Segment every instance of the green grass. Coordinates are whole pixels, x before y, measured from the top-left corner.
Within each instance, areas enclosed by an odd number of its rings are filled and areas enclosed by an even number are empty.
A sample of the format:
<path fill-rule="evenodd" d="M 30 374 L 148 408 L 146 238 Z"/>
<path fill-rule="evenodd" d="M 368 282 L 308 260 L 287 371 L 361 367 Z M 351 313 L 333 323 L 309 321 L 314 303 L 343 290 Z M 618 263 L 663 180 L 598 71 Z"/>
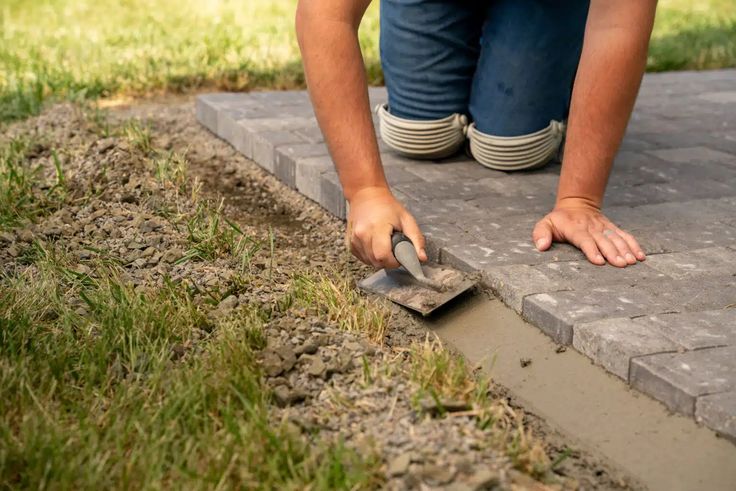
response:
<path fill-rule="evenodd" d="M 715 69 L 726 67 L 736 67 L 736 4 L 731 0 L 662 0 L 659 4 L 655 26 L 650 46 L 647 70 L 654 71 Z"/>
<path fill-rule="evenodd" d="M 35 137 L 18 137 L 0 144 L 0 231 L 12 228 L 41 215 L 49 213 L 61 206 L 65 191 L 64 175 L 57 155 L 53 151 L 45 158 L 52 159 L 55 175 L 52 180 L 47 179 L 42 174 L 42 168 L 39 164 L 32 161 L 31 156 L 38 157 L 37 153 L 48 152 Z"/>
<path fill-rule="evenodd" d="M 5 0 L 0 8 L 2 39 L 0 46 L 0 121 L 13 120 L 37 113 L 48 99 L 82 99 L 147 94 L 153 92 L 185 92 L 206 88 L 229 90 L 304 87 L 304 81 L 293 29 L 293 17 L 296 0 L 253 1 L 217 0 L 127 0 L 122 2 L 110 0 Z M 731 0 L 661 0 L 647 68 L 651 71 L 714 68 L 736 65 L 736 11 Z M 378 54 L 378 1 L 369 10 L 361 29 L 361 39 L 371 83 L 380 83 L 382 79 Z"/>
<path fill-rule="evenodd" d="M 37 254 L 36 267 L 17 277 L 3 279 L 0 300 L 0 436 L 0 488 L 69 489 L 242 487 L 257 489 L 300 489 L 309 484 L 316 489 L 348 488 L 372 482 L 372 464 L 337 443 L 312 447 L 309 442 L 286 425 L 270 424 L 268 417 L 269 393 L 263 387 L 253 353 L 264 345 L 260 330 L 263 319 L 257 310 L 245 310 L 235 317 L 213 324 L 182 287 L 168 283 L 164 288 L 139 292 L 120 280 L 119 272 L 108 265 L 94 264 L 93 276 L 76 272 L 62 253 L 45 250 Z"/>
<path fill-rule="evenodd" d="M 373 454 L 348 449 L 342 442 L 302 433 L 289 423 L 272 420 L 271 395 L 262 378 L 255 354 L 265 346 L 262 324 L 272 316 L 287 314 L 267 303 L 242 306 L 226 317 L 207 315 L 220 296 L 192 289 L 189 281 L 135 287 L 124 280 L 126 272 L 115 258 L 102 253 L 80 262 L 77 252 L 63 240 L 54 245 L 38 239 L 29 245 L 20 245 L 17 260 L 0 275 L 0 489 L 316 489 L 372 489 L 380 484 L 380 460 Z M 0 148 L 0 231 L 20 228 L 73 201 L 65 191 L 62 164 L 49 147 L 51 135 L 6 140 Z M 246 278 L 249 259 L 261 247 L 204 201 L 192 211 L 181 210 L 176 217 L 197 253 L 190 261 L 222 259 L 240 267 L 234 276 Z M 134 163 L 142 159 L 148 164 L 134 169 L 155 176 L 160 184 L 182 192 L 175 196 L 189 199 L 185 186 L 187 163 L 183 156 L 154 147 L 149 129 L 133 122 L 114 128 L 88 114 L 99 127 L 127 139 Z M 70 142 L 61 141 L 59 151 L 63 153 Z"/>

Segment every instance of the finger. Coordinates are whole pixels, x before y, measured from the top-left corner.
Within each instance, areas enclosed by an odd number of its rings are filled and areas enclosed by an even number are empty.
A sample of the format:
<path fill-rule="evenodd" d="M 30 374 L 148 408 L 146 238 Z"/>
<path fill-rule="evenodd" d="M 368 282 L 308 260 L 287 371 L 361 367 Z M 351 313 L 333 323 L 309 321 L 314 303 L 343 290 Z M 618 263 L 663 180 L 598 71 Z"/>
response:
<path fill-rule="evenodd" d="M 371 236 L 370 229 L 358 225 L 354 228 L 351 243 L 352 246 L 357 252 L 356 256 L 362 261 L 367 264 L 376 267 L 381 267 L 377 263 L 373 254 L 371 244 Z"/>
<path fill-rule="evenodd" d="M 636 263 L 637 261 L 627 242 L 620 236 L 618 232 L 614 229 L 607 228 L 606 230 L 611 230 L 611 232 L 607 233 L 604 230 L 604 235 L 612 242 L 617 249 L 619 253 L 619 255 L 623 257 L 627 264 L 632 265 Z"/>
<path fill-rule="evenodd" d="M 583 252 L 591 263 L 598 265 L 604 265 L 606 261 L 599 249 L 596 242 L 590 234 L 586 232 L 581 232 L 570 237 L 569 241 Z"/>
<path fill-rule="evenodd" d="M 611 240 L 607 236 L 600 232 L 594 232 L 592 235 L 599 249 L 609 263 L 617 267 L 625 267 L 627 263 L 623 256 L 619 252 L 617 248 Z"/>
<path fill-rule="evenodd" d="M 393 231 L 393 227 L 389 225 L 387 228 L 381 228 L 380 231 L 375 229 L 371 239 L 372 249 L 372 254 L 378 264 L 377 268 L 387 268 L 391 269 L 398 268 L 400 265 L 393 255 L 391 237 Z"/>
<path fill-rule="evenodd" d="M 359 260 L 365 264 L 371 265 L 369 261 L 365 257 L 359 243 L 356 239 L 351 239 L 350 246 L 350 250 L 353 255 Z"/>
<path fill-rule="evenodd" d="M 541 219 L 535 226 L 532 233 L 532 238 L 535 245 L 539 251 L 545 251 L 551 247 L 553 236 L 552 224 L 546 219 Z"/>
<path fill-rule="evenodd" d="M 424 237 L 414 218 L 410 214 L 406 213 L 401 218 L 401 230 L 412 242 L 416 250 L 418 258 L 422 262 L 427 261 L 426 245 Z"/>
<path fill-rule="evenodd" d="M 640 261 L 646 260 L 646 255 L 643 249 L 639 244 L 632 234 L 623 230 L 616 228 L 616 232 L 624 239 L 629 246 L 630 250 L 634 253 L 635 257 Z"/>

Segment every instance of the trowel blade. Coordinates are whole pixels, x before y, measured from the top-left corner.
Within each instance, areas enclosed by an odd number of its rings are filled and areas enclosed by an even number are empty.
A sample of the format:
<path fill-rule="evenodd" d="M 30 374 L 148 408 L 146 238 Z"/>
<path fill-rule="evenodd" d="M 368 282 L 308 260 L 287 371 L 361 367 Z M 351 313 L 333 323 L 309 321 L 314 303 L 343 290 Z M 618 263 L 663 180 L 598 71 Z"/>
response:
<path fill-rule="evenodd" d="M 393 302 L 420 313 L 425 316 L 452 300 L 475 285 L 474 281 L 466 278 L 464 274 L 454 269 L 431 265 L 423 265 L 425 276 L 444 285 L 443 291 L 438 291 L 418 284 L 410 274 L 403 268 L 391 270 L 381 270 L 364 279 L 358 283 L 358 287 L 365 291 L 384 296 Z"/>

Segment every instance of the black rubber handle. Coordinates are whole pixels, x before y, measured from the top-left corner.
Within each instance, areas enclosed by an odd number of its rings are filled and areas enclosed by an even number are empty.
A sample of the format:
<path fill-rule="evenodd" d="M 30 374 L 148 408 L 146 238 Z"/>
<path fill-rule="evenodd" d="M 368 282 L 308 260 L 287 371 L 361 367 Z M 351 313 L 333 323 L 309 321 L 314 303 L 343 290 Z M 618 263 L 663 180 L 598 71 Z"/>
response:
<path fill-rule="evenodd" d="M 394 252 L 396 247 L 400 242 L 404 242 L 405 241 L 413 244 L 409 238 L 401 232 L 395 230 L 392 234 L 392 253 Z"/>

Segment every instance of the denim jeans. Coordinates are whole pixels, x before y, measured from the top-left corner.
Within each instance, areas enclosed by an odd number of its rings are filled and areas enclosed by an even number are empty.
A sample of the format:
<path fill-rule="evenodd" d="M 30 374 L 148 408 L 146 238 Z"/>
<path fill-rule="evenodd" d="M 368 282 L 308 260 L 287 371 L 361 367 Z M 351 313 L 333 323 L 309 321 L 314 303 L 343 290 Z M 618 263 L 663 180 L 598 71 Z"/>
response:
<path fill-rule="evenodd" d="M 578 65 L 589 4 L 589 0 L 381 0 L 380 43 L 382 64 L 389 98 L 388 109 L 391 115 L 410 120 L 436 120 L 454 114 L 466 115 L 478 131 L 496 137 L 511 137 L 533 133 L 550 125 L 550 121 L 561 121 L 567 118 L 573 81 Z"/>

